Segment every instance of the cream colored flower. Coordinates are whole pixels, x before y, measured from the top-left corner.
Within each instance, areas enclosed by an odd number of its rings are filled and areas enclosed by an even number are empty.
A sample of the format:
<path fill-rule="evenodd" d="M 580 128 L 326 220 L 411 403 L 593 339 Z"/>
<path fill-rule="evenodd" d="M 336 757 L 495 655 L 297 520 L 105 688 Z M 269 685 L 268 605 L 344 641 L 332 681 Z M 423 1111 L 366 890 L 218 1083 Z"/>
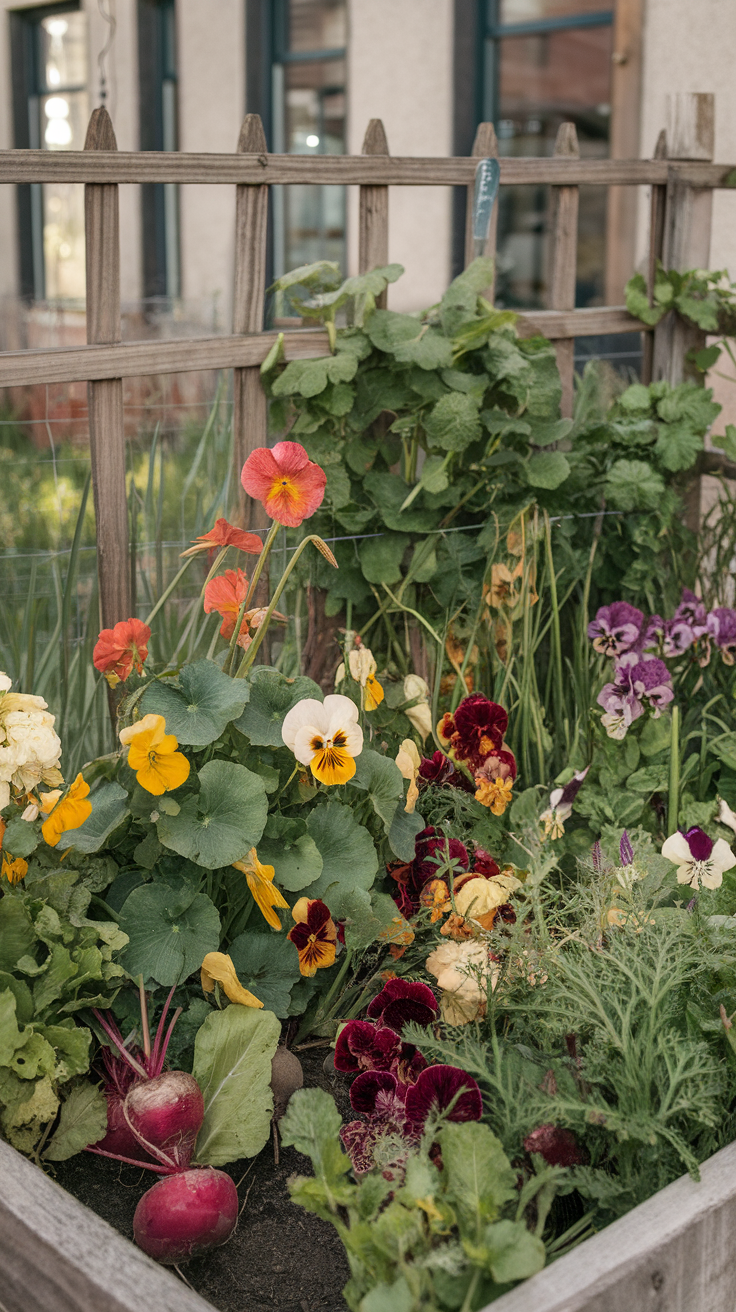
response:
<path fill-rule="evenodd" d="M 493 878 L 478 877 L 465 883 L 455 897 L 455 903 L 458 914 L 482 924 L 488 913 L 509 902 L 511 895 L 522 886 L 521 881 L 513 875 L 501 874 Z"/>
<path fill-rule="evenodd" d="M 420 735 L 424 744 L 432 731 L 432 724 L 431 711 L 428 700 L 429 694 L 429 688 L 424 679 L 415 674 L 410 674 L 405 677 L 403 689 L 405 701 L 415 701 L 416 704 L 406 709 L 405 713 L 410 722 Z"/>
<path fill-rule="evenodd" d="M 498 977 L 498 968 L 491 961 L 485 944 L 475 939 L 458 942 L 450 940 L 440 946 L 431 953 L 426 962 L 426 969 L 434 975 L 442 992 L 441 1003 L 442 1018 L 451 1024 L 464 1024 L 485 1013 L 488 983 L 494 988 Z"/>
<path fill-rule="evenodd" d="M 375 709 L 384 699 L 384 689 L 376 677 L 376 662 L 370 649 L 361 645 L 349 651 L 348 656 L 348 664 L 353 680 L 361 685 L 364 710 L 369 712 Z"/>
<path fill-rule="evenodd" d="M 339 694 L 330 694 L 321 702 L 313 698 L 302 699 L 287 713 L 282 728 L 283 741 L 301 764 L 309 766 L 315 778 L 327 785 L 346 783 L 355 773 L 355 759 L 363 750 L 363 734 L 358 722 L 358 709 L 350 699 Z"/>
<path fill-rule="evenodd" d="M 419 793 L 416 781 L 421 760 L 414 741 L 406 738 L 401 744 L 395 760 L 396 764 L 404 778 L 409 781 L 409 786 L 405 808 L 406 813 L 413 813 Z"/>
<path fill-rule="evenodd" d="M 10 692 L 11 682 L 6 673 L 0 673 L 0 809 L 9 804 L 12 789 L 16 794 L 29 793 L 42 782 L 52 785 L 64 782 L 60 770 L 61 743 L 54 729 L 54 716 L 49 713 L 44 699 L 38 696 Z"/>

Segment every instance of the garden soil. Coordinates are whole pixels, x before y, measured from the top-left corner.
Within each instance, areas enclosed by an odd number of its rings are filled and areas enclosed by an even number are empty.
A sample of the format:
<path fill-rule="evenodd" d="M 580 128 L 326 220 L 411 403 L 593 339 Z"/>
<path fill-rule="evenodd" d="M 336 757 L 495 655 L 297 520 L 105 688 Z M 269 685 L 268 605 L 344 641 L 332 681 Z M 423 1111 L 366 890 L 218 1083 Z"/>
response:
<path fill-rule="evenodd" d="M 276 1167 L 271 1141 L 256 1158 L 239 1162 L 225 1168 L 236 1182 L 242 1210 L 236 1234 L 225 1246 L 190 1262 L 181 1270 L 189 1283 L 220 1312 L 346 1312 L 341 1292 L 350 1275 L 344 1250 L 332 1226 L 290 1202 L 286 1181 L 294 1174 L 312 1174 L 311 1162 L 292 1148 L 280 1148 L 280 1163 Z M 56 1166 L 55 1178 L 68 1191 L 132 1241 L 134 1212 L 139 1199 L 155 1180 L 152 1174 L 83 1152 Z M 318 1047 L 298 1053 L 304 1067 L 305 1085 L 322 1087 L 334 1096 L 344 1120 L 352 1118 L 346 1079 L 324 1074 L 323 1064 L 330 1047 Z"/>

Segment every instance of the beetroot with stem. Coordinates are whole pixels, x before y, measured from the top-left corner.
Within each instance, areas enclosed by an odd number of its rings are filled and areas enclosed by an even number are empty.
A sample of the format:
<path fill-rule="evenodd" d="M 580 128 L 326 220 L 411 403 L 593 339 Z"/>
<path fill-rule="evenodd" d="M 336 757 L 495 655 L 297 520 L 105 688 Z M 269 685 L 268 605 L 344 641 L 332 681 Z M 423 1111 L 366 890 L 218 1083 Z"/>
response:
<path fill-rule="evenodd" d="M 126 1122 L 139 1144 L 156 1159 L 181 1171 L 188 1167 L 194 1148 L 196 1138 L 204 1117 L 204 1102 L 202 1093 L 194 1076 L 182 1071 L 166 1071 L 151 1080 L 134 1084 L 126 1097 L 123 1109 Z"/>
<path fill-rule="evenodd" d="M 229 1175 L 212 1167 L 201 1167 L 179 1172 L 157 1182 L 141 1198 L 134 1215 L 134 1237 L 140 1248 L 151 1257 L 165 1264 L 178 1264 L 226 1242 L 236 1228 L 239 1205 L 236 1187 Z"/>

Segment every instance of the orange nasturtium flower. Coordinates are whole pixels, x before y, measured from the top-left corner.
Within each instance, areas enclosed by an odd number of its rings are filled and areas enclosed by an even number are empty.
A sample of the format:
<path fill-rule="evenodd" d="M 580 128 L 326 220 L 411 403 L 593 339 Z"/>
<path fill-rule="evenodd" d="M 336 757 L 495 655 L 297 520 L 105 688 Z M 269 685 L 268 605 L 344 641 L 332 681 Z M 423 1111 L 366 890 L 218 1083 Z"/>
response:
<path fill-rule="evenodd" d="M 263 1008 L 264 1004 L 240 983 L 230 955 L 219 952 L 211 952 L 205 955 L 201 968 L 201 982 L 204 993 L 213 993 L 215 981 L 219 983 L 229 1000 L 234 1003 L 254 1008 Z"/>
<path fill-rule="evenodd" d="M 241 482 L 247 494 L 261 502 L 271 518 L 288 527 L 297 527 L 306 519 L 312 516 L 323 501 L 327 477 L 320 466 L 310 460 L 307 452 L 298 442 L 284 441 L 277 443 L 272 449 L 261 447 L 252 452 L 244 464 L 241 474 Z"/>
<path fill-rule="evenodd" d="M 275 870 L 273 866 L 262 864 L 258 859 L 256 849 L 252 847 L 246 857 L 233 863 L 233 867 L 245 874 L 248 887 L 259 909 L 270 926 L 276 930 L 281 930 L 281 923 L 274 907 L 288 908 L 288 903 L 281 892 L 274 884 Z"/>
<path fill-rule="evenodd" d="M 110 687 L 115 687 L 119 682 L 127 680 L 133 669 L 140 675 L 143 670 L 143 666 L 148 654 L 148 642 L 151 636 L 151 629 L 137 617 L 118 622 L 112 629 L 104 629 L 100 632 L 93 653 L 93 661 L 95 668 L 104 674 Z"/>
<path fill-rule="evenodd" d="M 42 825 L 42 833 L 47 845 L 56 846 L 63 832 L 80 827 L 88 818 L 92 810 L 92 804 L 87 800 L 90 789 L 80 772 L 63 797 L 60 789 L 41 795 L 41 809 L 48 817 Z"/>
<path fill-rule="evenodd" d="M 337 930 L 328 908 L 321 900 L 301 897 L 292 909 L 292 916 L 296 923 L 286 936 L 297 947 L 301 975 L 312 977 L 317 969 L 330 967 L 335 963 Z"/>
<path fill-rule="evenodd" d="M 232 637 L 240 607 L 246 596 L 248 585 L 248 579 L 239 567 L 237 571 L 229 569 L 222 574 L 216 576 L 206 585 L 204 597 L 204 610 L 206 614 L 216 611 L 222 616 L 223 622 L 220 629 L 221 636 L 228 641 Z"/>
<path fill-rule="evenodd" d="M 180 554 L 184 558 L 218 547 L 233 546 L 240 550 L 256 555 L 260 554 L 263 545 L 261 540 L 257 535 L 247 532 L 232 525 L 224 518 L 219 518 L 211 530 L 195 539 L 192 546 Z"/>
<path fill-rule="evenodd" d="M 26 876 L 28 869 L 28 863 L 22 858 L 15 858 L 7 853 L 3 853 L 0 871 L 0 878 L 7 880 L 11 885 L 19 882 Z"/>
<path fill-rule="evenodd" d="M 185 755 L 177 751 L 178 741 L 175 736 L 165 734 L 165 717 L 155 714 L 146 714 L 142 719 L 122 730 L 119 735 L 121 743 L 128 748 L 128 764 L 135 773 L 137 781 L 146 791 L 157 796 L 176 789 L 189 777 L 190 764 Z"/>

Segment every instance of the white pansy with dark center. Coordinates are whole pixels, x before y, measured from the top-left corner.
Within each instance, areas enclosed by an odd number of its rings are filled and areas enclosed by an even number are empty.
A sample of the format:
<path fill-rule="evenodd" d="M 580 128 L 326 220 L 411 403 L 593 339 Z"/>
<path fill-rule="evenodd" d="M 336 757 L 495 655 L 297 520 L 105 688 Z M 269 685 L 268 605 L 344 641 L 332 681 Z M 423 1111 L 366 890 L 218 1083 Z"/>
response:
<path fill-rule="evenodd" d="M 677 866 L 677 879 L 679 883 L 686 884 L 696 890 L 701 886 L 710 889 L 716 889 L 722 884 L 723 872 L 736 865 L 736 857 L 723 839 L 713 840 L 700 828 L 694 827 L 685 833 L 677 832 L 666 839 L 661 854 Z"/>
<path fill-rule="evenodd" d="M 309 766 L 313 775 L 322 783 L 329 785 L 345 783 L 355 774 L 355 757 L 359 756 L 363 747 L 363 734 L 358 722 L 358 707 L 348 698 L 338 694 L 325 696 L 324 703 L 312 698 L 303 699 L 287 713 L 282 728 L 282 740 L 302 765 Z"/>

